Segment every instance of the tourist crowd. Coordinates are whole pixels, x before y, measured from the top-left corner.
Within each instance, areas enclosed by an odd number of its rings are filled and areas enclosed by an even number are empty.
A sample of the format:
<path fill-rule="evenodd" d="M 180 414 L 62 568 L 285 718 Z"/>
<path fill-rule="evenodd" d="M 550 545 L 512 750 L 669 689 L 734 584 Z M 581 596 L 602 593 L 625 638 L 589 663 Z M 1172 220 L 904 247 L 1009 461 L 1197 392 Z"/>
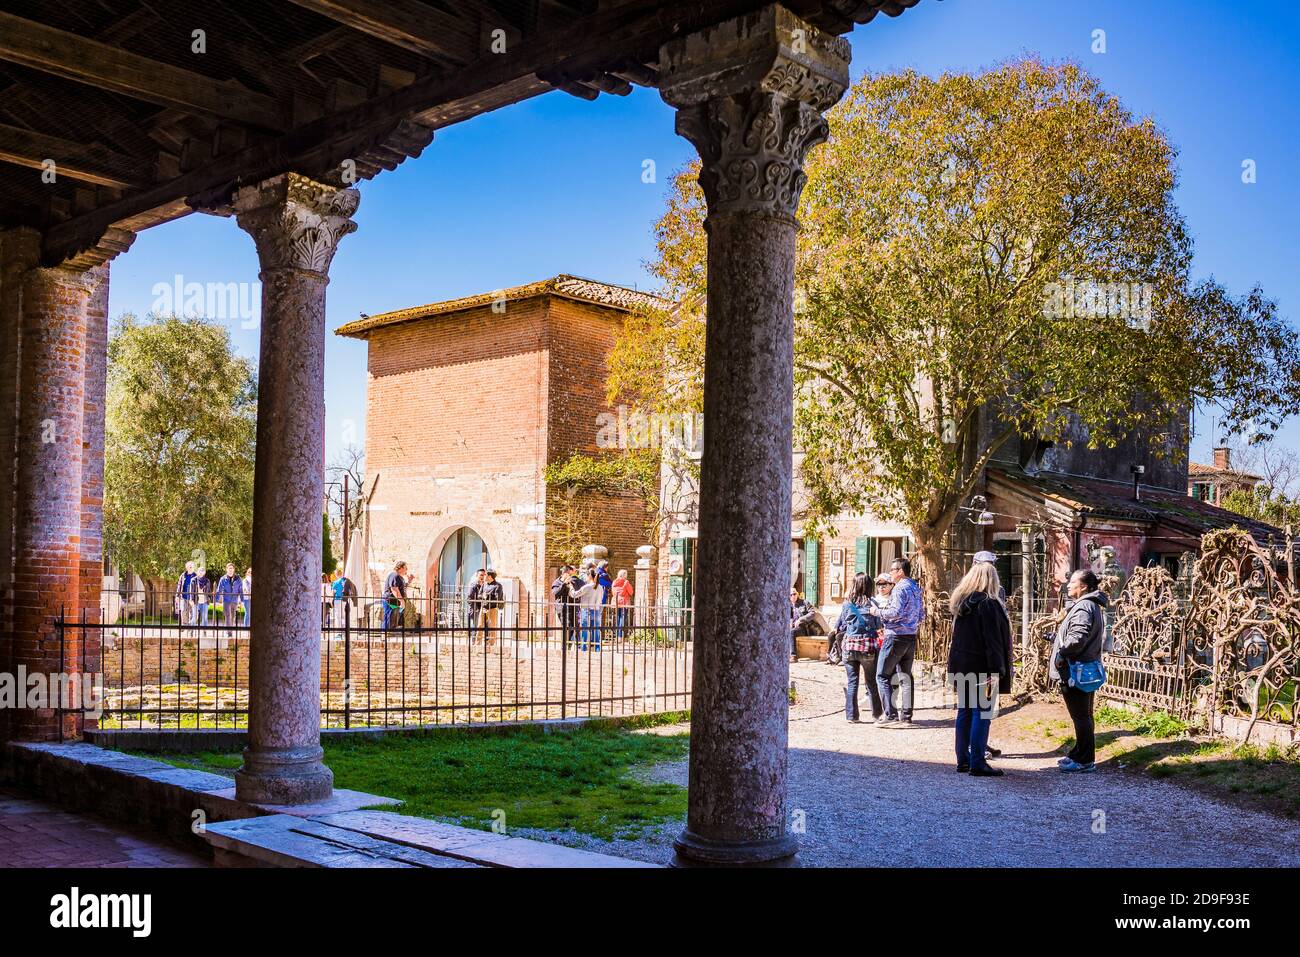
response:
<path fill-rule="evenodd" d="M 625 570 L 620 570 L 615 578 L 610 577 L 607 560 L 587 560 L 580 569 L 571 564 L 564 565 L 550 588 L 556 617 L 560 625 L 566 648 L 575 643 L 580 650 L 600 651 L 602 646 L 602 632 L 611 626 L 616 638 L 621 640 L 632 626 L 632 603 L 634 588 Z"/>
<path fill-rule="evenodd" d="M 219 622 L 213 620 L 219 608 L 220 623 L 228 627 L 248 625 L 251 613 L 252 581 L 252 569 L 248 568 L 241 578 L 234 563 L 228 563 L 222 576 L 214 581 L 206 568 L 193 561 L 188 561 L 177 582 L 174 595 L 174 612 L 181 626 L 202 627 Z"/>
<path fill-rule="evenodd" d="M 865 573 L 856 574 L 828 640 L 828 661 L 846 668 L 845 718 L 859 723 L 859 686 L 865 684 L 877 728 L 913 728 L 913 664 L 919 630 L 926 613 L 908 558 L 899 558 L 873 583 Z M 1007 601 L 991 552 L 981 550 L 951 594 L 948 605 L 953 619 L 947 666 L 948 686 L 956 695 L 955 745 L 957 770 L 975 777 L 1000 777 L 1004 773 L 987 762 L 1001 752 L 989 744 L 990 727 L 999 695 L 1011 692 L 1013 656 Z M 1049 658 L 1049 671 L 1058 681 L 1075 730 L 1075 745 L 1057 764 L 1063 772 L 1089 772 L 1095 769 L 1094 695 L 1104 678 L 1100 663 L 1105 643 L 1107 598 L 1092 570 L 1076 570 L 1068 584 L 1069 607 L 1055 634 Z M 815 631 L 819 612 L 793 588 L 790 595 L 791 661 L 796 659 L 796 640 Z"/>

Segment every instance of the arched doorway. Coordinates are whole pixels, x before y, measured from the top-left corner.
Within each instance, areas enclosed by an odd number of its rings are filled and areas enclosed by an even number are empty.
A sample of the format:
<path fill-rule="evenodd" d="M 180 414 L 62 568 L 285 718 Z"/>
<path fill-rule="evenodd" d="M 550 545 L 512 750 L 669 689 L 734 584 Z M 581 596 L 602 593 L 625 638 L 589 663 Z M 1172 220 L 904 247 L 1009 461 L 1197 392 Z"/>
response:
<path fill-rule="evenodd" d="M 463 594 L 468 588 L 478 570 L 491 567 L 491 557 L 488 548 L 479 534 L 468 526 L 461 526 L 450 533 L 444 542 L 436 562 L 437 592 L 439 596 L 452 597 Z"/>

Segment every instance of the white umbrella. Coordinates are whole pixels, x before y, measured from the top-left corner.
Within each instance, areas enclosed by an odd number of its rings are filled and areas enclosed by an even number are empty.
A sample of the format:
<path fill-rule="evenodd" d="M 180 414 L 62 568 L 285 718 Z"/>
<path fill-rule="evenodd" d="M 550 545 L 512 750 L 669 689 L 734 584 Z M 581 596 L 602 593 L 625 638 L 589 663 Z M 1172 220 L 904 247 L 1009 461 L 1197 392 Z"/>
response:
<path fill-rule="evenodd" d="M 368 565 L 364 545 L 364 538 L 361 530 L 357 529 L 352 532 L 351 540 L 349 544 L 347 561 L 344 570 L 344 575 L 352 581 L 360 593 L 364 594 L 368 579 Z"/>

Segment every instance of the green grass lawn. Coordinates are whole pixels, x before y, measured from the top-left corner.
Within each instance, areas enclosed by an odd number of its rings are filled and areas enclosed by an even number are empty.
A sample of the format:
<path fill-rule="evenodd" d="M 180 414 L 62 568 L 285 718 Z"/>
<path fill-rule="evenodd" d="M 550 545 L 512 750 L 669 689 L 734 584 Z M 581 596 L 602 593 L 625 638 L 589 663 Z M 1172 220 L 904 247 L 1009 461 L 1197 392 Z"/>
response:
<path fill-rule="evenodd" d="M 404 800 L 399 812 L 477 828 L 490 828 L 495 811 L 503 811 L 505 828 L 571 829 L 605 839 L 637 836 L 649 827 L 682 817 L 686 811 L 686 790 L 678 785 L 645 782 L 628 775 L 630 768 L 685 758 L 688 748 L 687 735 L 638 734 L 622 728 L 587 726 L 544 734 L 540 728 L 527 727 L 492 733 L 436 732 L 426 735 L 324 742 L 326 764 L 334 771 L 336 787 L 358 790 Z M 179 766 L 218 771 L 237 769 L 241 763 L 239 754 L 212 753 L 152 755 Z"/>

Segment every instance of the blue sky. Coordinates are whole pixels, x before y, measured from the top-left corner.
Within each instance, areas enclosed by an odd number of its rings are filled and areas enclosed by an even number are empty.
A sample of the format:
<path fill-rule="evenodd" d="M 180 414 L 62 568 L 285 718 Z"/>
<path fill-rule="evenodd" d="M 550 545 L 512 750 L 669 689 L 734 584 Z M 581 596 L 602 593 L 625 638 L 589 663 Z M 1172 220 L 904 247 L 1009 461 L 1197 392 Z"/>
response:
<path fill-rule="evenodd" d="M 653 90 L 636 89 L 631 95 L 585 102 L 557 92 L 440 131 L 422 157 L 363 185 L 357 232 L 343 240 L 330 272 L 326 372 L 329 459 L 352 437 L 364 442 L 366 356 L 364 343 L 335 337 L 331 330 L 363 312 L 372 313 L 509 286 L 566 272 L 621 284 L 650 286 L 643 264 L 653 253 L 651 225 L 660 212 L 670 174 L 694 156 L 688 143 L 674 134 L 672 112 Z M 854 77 L 872 70 L 973 71 L 1025 53 L 1083 64 L 1135 114 L 1152 116 L 1180 151 L 1178 201 L 1196 243 L 1196 271 L 1242 293 L 1258 281 L 1295 323 L 1300 317 L 1296 230 L 1299 221 L 1300 119 L 1300 9 L 1286 0 L 1253 0 L 1248 5 L 1205 0 L 925 0 L 898 19 L 879 18 L 851 34 Z M 113 265 L 110 312 L 149 312 L 157 283 L 255 281 L 258 267 L 251 239 L 230 220 L 197 214 L 147 231 Z M 256 358 L 257 331 L 236 319 L 230 321 L 235 348 Z M 1205 461 L 1211 442 L 1209 415 L 1198 413 L 1192 457 Z M 1277 441 L 1300 448 L 1300 422 L 1290 420 Z M 1256 161 L 1257 183 L 1243 185 L 1240 172 L 1245 159 Z M 658 182 L 642 183 L 643 162 L 654 160 Z M 1095 30 L 1105 30 L 1105 53 L 1093 53 Z"/>

